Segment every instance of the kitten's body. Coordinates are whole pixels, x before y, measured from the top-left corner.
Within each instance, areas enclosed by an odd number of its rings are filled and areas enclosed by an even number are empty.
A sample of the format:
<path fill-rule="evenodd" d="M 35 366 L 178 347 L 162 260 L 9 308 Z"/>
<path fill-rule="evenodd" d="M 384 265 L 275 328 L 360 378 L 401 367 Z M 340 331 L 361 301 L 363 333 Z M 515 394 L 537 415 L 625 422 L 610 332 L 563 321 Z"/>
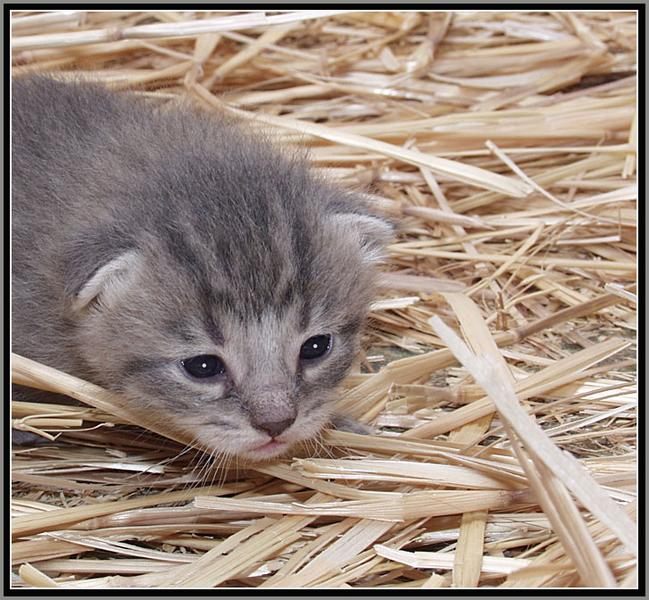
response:
<path fill-rule="evenodd" d="M 272 438 L 251 423 L 293 416 L 295 422 L 280 435 L 277 452 L 317 432 L 328 421 L 334 389 L 350 367 L 373 289 L 375 255 L 390 229 L 349 194 L 325 184 L 308 173 L 303 161 L 281 155 L 265 141 L 250 136 L 229 120 L 186 108 L 156 109 L 132 95 L 111 93 L 100 86 L 33 77 L 13 81 L 12 132 L 12 217 L 13 351 L 125 394 L 135 407 L 180 421 L 203 445 L 254 458 L 264 455 L 254 450 Z M 209 382 L 193 380 L 179 366 L 184 358 L 205 354 L 220 356 L 227 367 L 227 376 Z M 306 338 L 325 333 L 334 335 L 331 351 L 324 358 L 305 363 L 297 357 Z M 34 397 L 34 392 L 15 387 L 22 398 Z"/>

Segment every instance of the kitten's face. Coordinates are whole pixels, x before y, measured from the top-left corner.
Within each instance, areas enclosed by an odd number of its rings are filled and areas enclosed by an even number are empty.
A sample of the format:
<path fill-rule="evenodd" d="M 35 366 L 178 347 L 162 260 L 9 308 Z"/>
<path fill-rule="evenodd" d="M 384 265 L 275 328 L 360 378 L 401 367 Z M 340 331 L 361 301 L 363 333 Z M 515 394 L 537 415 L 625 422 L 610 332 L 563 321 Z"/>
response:
<path fill-rule="evenodd" d="M 226 247 L 197 239 L 197 231 L 177 237 L 173 232 L 163 239 L 148 238 L 98 271 L 79 293 L 79 344 L 99 383 L 123 393 L 136 409 L 182 428 L 204 449 L 261 461 L 284 453 L 298 442 L 314 437 L 328 422 L 336 395 L 336 388 L 348 371 L 358 350 L 360 333 L 373 292 L 375 253 L 389 228 L 369 215 L 341 214 L 322 222 L 304 223 L 297 234 L 291 227 L 279 224 L 270 231 L 268 239 L 256 239 L 254 251 L 234 231 Z"/>
<path fill-rule="evenodd" d="M 219 319 L 219 331 L 216 335 L 197 320 L 192 324 L 179 325 L 177 331 L 149 332 L 145 336 L 156 336 L 149 350 L 128 350 L 129 358 L 123 357 L 124 392 L 136 401 L 150 402 L 161 417 L 172 418 L 192 433 L 199 445 L 254 459 L 268 458 L 281 454 L 297 442 L 314 436 L 326 423 L 331 412 L 335 389 L 348 370 L 357 350 L 359 334 L 356 322 L 348 326 L 337 319 L 324 319 L 303 329 L 293 307 L 283 314 L 267 311 L 258 319 L 246 322 L 231 317 Z"/>

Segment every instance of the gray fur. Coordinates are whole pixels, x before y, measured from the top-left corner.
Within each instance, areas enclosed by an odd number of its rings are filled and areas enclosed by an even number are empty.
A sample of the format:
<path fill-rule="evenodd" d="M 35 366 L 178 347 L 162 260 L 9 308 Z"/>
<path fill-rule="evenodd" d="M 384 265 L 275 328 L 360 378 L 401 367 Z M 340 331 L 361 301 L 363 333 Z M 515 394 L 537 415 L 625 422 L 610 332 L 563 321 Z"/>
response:
<path fill-rule="evenodd" d="M 290 444 L 316 434 L 329 420 L 335 389 L 347 372 L 358 349 L 359 336 L 374 289 L 374 265 L 381 248 L 391 235 L 391 227 L 375 215 L 354 195 L 325 183 L 308 171 L 304 158 L 285 153 L 226 118 L 185 106 L 159 109 L 129 93 L 113 93 L 98 85 L 32 76 L 12 81 L 12 219 L 13 351 L 127 395 L 134 407 L 180 423 L 206 448 L 259 459 L 253 448 L 271 439 L 251 424 L 275 415 L 279 421 L 297 412 L 297 420 L 280 438 Z M 206 383 L 188 379 L 178 362 L 199 354 L 218 354 L 228 367 L 228 376 L 223 382 Z M 309 366 L 298 361 L 299 347 L 309 336 L 332 332 L 334 344 L 329 355 Z M 13 391 L 26 399 L 39 398 L 37 393 L 18 387 Z"/>

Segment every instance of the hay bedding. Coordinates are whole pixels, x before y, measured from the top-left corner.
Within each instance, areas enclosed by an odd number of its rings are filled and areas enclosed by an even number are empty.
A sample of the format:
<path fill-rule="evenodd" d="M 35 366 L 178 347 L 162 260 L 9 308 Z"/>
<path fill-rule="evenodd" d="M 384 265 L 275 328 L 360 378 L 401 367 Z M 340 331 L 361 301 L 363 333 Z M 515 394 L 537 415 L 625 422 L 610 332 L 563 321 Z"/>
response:
<path fill-rule="evenodd" d="M 378 429 L 378 436 L 331 432 L 286 460 L 264 465 L 221 464 L 184 447 L 173 431 L 130 419 L 103 390 L 17 356 L 13 361 L 14 382 L 61 391 L 86 402 L 87 408 L 12 403 L 13 427 L 42 432 L 52 442 L 13 453 L 12 555 L 14 587 L 365 587 L 382 588 L 491 587 L 637 587 L 635 310 L 636 306 L 636 14 L 632 12 L 517 12 L 391 13 L 335 11 L 257 13 L 57 11 L 13 13 L 13 71 L 84 72 L 118 89 L 133 88 L 160 103 L 187 95 L 211 110 L 225 110 L 251 119 L 285 142 L 309 146 L 316 168 L 352 187 L 364 186 L 379 209 L 399 220 L 399 237 L 391 247 L 360 365 L 344 384 L 340 407 Z"/>

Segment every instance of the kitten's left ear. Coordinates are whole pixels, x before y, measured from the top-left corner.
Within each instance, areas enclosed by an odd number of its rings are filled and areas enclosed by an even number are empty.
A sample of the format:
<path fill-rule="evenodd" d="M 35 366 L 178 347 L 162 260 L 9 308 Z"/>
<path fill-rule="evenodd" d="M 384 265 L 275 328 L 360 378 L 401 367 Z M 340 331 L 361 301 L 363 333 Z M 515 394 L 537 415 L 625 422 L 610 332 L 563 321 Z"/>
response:
<path fill-rule="evenodd" d="M 332 219 L 337 226 L 356 237 L 359 243 L 363 257 L 364 262 L 371 263 L 377 262 L 383 259 L 384 255 L 384 247 L 394 239 L 395 230 L 394 226 L 387 220 L 375 215 L 348 212 L 333 215 Z"/>
<path fill-rule="evenodd" d="M 132 286 L 134 281 L 141 266 L 142 259 L 135 250 L 129 250 L 117 256 L 96 270 L 75 295 L 72 305 L 74 312 L 82 311 L 92 304 L 97 303 L 110 308 L 117 303 L 127 289 Z"/>

